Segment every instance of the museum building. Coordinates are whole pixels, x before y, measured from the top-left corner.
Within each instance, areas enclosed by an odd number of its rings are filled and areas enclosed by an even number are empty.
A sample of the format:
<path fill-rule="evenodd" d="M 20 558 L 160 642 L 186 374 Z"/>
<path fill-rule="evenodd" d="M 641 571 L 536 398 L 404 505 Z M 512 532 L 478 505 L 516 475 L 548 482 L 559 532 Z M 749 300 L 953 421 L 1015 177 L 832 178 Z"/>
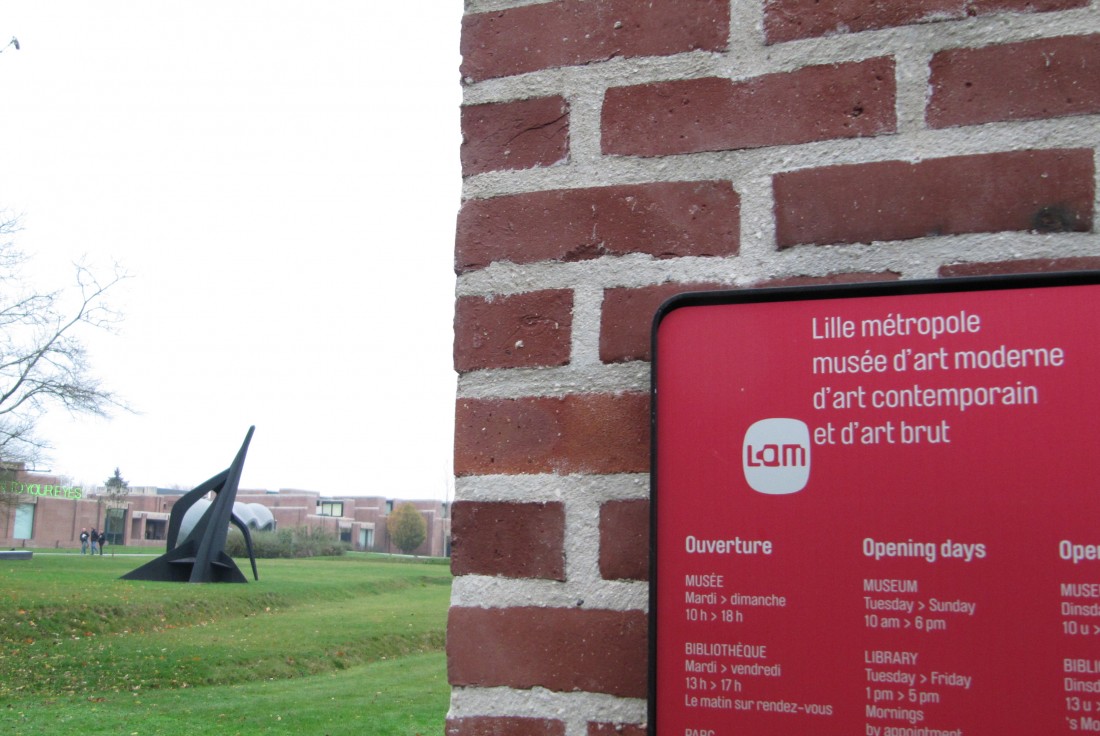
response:
<path fill-rule="evenodd" d="M 171 507 L 189 490 L 131 486 L 125 496 L 114 498 L 102 487 L 90 489 L 68 486 L 57 476 L 27 472 L 18 469 L 13 478 L 0 481 L 0 547 L 10 549 L 48 549 L 80 547 L 80 531 L 95 529 L 106 532 L 109 545 L 164 547 L 166 540 Z M 444 557 L 450 554 L 450 529 L 449 504 L 436 500 L 409 500 L 370 496 L 327 496 L 314 491 L 283 489 L 276 491 L 238 489 L 235 507 L 257 504 L 269 511 L 274 528 L 308 527 L 326 529 L 358 551 L 398 552 L 387 533 L 386 520 L 395 508 L 407 502 L 415 506 L 426 522 L 426 539 L 415 555 Z M 238 514 L 247 523 L 258 514 Z"/>

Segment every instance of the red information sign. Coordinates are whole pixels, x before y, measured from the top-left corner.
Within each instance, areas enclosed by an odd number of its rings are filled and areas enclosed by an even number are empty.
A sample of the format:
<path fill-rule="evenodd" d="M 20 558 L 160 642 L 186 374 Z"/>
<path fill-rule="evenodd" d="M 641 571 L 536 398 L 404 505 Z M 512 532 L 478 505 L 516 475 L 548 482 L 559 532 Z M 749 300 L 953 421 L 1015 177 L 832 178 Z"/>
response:
<path fill-rule="evenodd" d="M 870 736 L 1000 736 L 1100 732 L 1100 321 L 1100 274 L 1042 278 L 927 282 L 902 285 L 690 295 L 665 305 L 654 330 L 654 522 L 650 731 L 661 736 L 865 735 Z"/>

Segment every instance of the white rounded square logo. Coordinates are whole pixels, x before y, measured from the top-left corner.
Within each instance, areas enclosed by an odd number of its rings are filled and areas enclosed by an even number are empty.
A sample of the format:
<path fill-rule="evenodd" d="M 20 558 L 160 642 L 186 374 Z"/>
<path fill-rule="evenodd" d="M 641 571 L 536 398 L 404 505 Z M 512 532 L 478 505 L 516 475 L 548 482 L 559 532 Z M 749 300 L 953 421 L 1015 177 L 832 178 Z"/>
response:
<path fill-rule="evenodd" d="M 780 495 L 798 492 L 806 486 L 810 472 L 810 435 L 808 426 L 800 420 L 788 418 L 771 418 L 758 421 L 751 425 L 745 434 L 742 455 L 745 478 L 751 489 L 764 494 Z"/>

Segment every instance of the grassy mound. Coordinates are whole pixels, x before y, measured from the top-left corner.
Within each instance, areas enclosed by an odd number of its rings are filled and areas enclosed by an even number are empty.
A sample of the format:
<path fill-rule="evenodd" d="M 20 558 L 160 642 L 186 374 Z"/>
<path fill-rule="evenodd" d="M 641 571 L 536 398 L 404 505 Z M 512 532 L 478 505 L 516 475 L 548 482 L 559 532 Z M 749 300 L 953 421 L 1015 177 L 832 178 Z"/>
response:
<path fill-rule="evenodd" d="M 267 683 L 268 690 L 300 690 L 308 679 L 380 667 L 411 657 L 430 658 L 441 667 L 451 577 L 446 565 L 398 563 L 353 554 L 341 557 L 261 561 L 259 582 L 199 585 L 118 580 L 144 560 L 126 556 L 35 555 L 34 560 L 0 563 L 6 583 L 0 595 L 0 701 L 9 702 L 9 713 L 19 710 L 20 722 L 34 721 L 40 735 L 47 715 L 68 723 L 58 713 L 86 710 L 88 704 L 128 698 L 115 706 L 153 699 L 167 703 L 182 697 L 200 708 L 205 699 L 238 688 L 255 688 Z M 446 687 L 441 668 L 432 674 L 438 694 Z M 433 715 L 441 725 L 446 700 L 440 712 Z"/>

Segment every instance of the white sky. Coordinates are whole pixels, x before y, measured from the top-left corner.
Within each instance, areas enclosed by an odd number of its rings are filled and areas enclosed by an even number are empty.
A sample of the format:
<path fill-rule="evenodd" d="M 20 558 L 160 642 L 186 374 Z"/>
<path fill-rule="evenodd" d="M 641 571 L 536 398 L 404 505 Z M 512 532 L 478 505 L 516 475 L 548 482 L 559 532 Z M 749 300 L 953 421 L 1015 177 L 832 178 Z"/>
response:
<path fill-rule="evenodd" d="M 240 487 L 308 489 L 330 494 L 444 499 L 450 483 L 454 388 L 451 355 L 453 232 L 460 194 L 458 45 L 462 0 L 420 2 L 357 0 L 53 0 L 6 0 L 0 8 L 0 45 L 15 35 L 22 49 L 0 52 L 0 208 L 22 216 L 16 244 L 33 255 L 46 289 L 72 282 L 72 262 L 84 255 L 105 274 L 116 260 L 133 276 L 110 299 L 126 313 L 117 335 L 85 333 L 95 374 L 140 413 L 115 415 L 109 420 L 53 412 L 40 432 L 55 446 L 45 467 L 80 484 L 101 484 L 118 466 L 131 485 L 193 486 L 228 466 L 251 424 L 257 425 Z"/>

